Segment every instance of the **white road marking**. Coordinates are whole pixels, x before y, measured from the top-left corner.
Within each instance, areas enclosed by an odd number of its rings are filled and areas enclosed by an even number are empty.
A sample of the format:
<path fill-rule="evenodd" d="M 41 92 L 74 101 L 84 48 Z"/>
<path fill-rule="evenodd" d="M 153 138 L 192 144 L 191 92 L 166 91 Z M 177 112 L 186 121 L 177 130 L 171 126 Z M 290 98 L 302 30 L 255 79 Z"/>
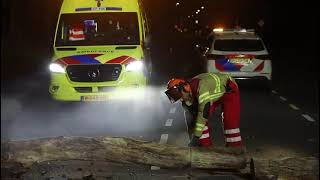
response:
<path fill-rule="evenodd" d="M 292 104 L 289 104 L 290 107 L 295 110 L 299 110 L 300 109 L 296 106 Z"/>
<path fill-rule="evenodd" d="M 160 167 L 155 166 L 151 166 L 151 170 L 160 170 Z"/>
<path fill-rule="evenodd" d="M 176 112 L 176 107 L 171 107 L 169 114 L 170 113 L 172 114 Z"/>
<path fill-rule="evenodd" d="M 168 134 L 162 134 L 160 140 L 159 144 L 166 144 L 168 139 Z M 151 166 L 151 170 L 159 170 L 162 168 L 155 166 Z"/>
<path fill-rule="evenodd" d="M 160 140 L 159 144 L 166 144 L 168 139 L 168 134 L 162 134 Z"/>
<path fill-rule="evenodd" d="M 317 140 L 314 138 L 310 138 L 306 140 L 309 142 L 315 142 Z"/>
<path fill-rule="evenodd" d="M 284 101 L 288 101 L 287 100 L 285 97 L 281 96 L 280 95 L 280 99 Z"/>
<path fill-rule="evenodd" d="M 167 119 L 167 122 L 166 120 L 165 126 L 172 126 L 173 120 L 174 119 Z"/>
<path fill-rule="evenodd" d="M 278 94 L 278 92 L 274 90 L 272 90 L 273 95 L 274 94 Z"/>
<path fill-rule="evenodd" d="M 315 120 L 313 118 L 306 114 L 302 114 L 302 115 L 306 120 L 311 122 L 315 122 Z"/>

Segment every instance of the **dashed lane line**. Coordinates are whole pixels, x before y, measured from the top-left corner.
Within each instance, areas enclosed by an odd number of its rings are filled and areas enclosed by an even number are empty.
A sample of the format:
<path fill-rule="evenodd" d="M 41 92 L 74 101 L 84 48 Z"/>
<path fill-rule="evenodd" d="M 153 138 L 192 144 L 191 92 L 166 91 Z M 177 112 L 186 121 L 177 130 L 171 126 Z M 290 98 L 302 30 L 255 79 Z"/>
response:
<path fill-rule="evenodd" d="M 168 134 L 162 134 L 160 138 L 160 140 L 159 144 L 166 144 L 168 140 Z M 174 119 L 167 119 L 167 122 L 166 120 L 165 126 L 172 126 L 173 120 Z M 172 114 L 176 112 L 176 107 L 171 107 L 169 113 Z M 162 168 L 155 166 L 151 166 L 151 170 L 159 170 Z"/>
<path fill-rule="evenodd" d="M 296 106 L 292 104 L 289 104 L 290 107 L 295 110 L 298 110 L 301 109 Z"/>
<path fill-rule="evenodd" d="M 174 119 L 167 119 L 167 122 L 166 120 L 165 126 L 172 126 L 173 120 Z"/>
<path fill-rule="evenodd" d="M 151 166 L 151 170 L 160 170 L 160 167 L 155 166 Z"/>
<path fill-rule="evenodd" d="M 289 104 L 290 107 L 295 110 L 298 110 L 301 109 L 296 106 L 292 104 Z M 283 97 L 284 96 L 279 96 L 279 98 L 283 101 L 287 101 L 287 98 Z M 273 95 L 274 94 L 278 94 L 278 92 L 274 90 L 272 90 Z"/>
<path fill-rule="evenodd" d="M 176 107 L 171 107 L 170 111 L 168 112 L 171 114 L 175 113 L 176 111 Z"/>
<path fill-rule="evenodd" d="M 280 96 L 280 99 L 283 101 L 287 101 L 287 98 L 286 98 L 282 96 Z"/>
<path fill-rule="evenodd" d="M 159 144 L 166 144 L 168 139 L 168 134 L 162 134 L 160 140 Z M 159 170 L 162 168 L 155 166 L 151 166 L 151 170 Z"/>
<path fill-rule="evenodd" d="M 315 122 L 315 120 L 310 116 L 306 114 L 302 114 L 302 118 L 303 116 L 307 121 L 311 122 Z M 295 110 L 300 110 L 300 108 L 292 104 L 289 104 L 290 107 Z M 279 98 L 283 101 L 287 101 L 287 98 L 283 97 L 284 96 L 279 96 Z M 272 90 L 273 95 L 274 94 L 278 94 L 278 92 L 274 90 Z"/>
<path fill-rule="evenodd" d="M 162 134 L 160 138 L 160 140 L 159 144 L 166 144 L 168 140 L 168 134 Z M 172 126 L 173 120 L 174 119 L 167 119 L 166 124 L 165 122 L 165 126 Z M 186 111 L 182 111 L 184 112 L 184 117 L 187 130 L 188 133 L 188 128 L 186 116 Z M 171 114 L 176 112 L 176 107 L 171 107 L 169 114 L 170 112 Z M 155 166 L 151 166 L 151 170 L 159 170 L 162 168 Z"/>
<path fill-rule="evenodd" d="M 162 134 L 160 140 L 159 144 L 166 144 L 168 139 L 168 134 Z"/>
<path fill-rule="evenodd" d="M 315 120 L 313 118 L 306 114 L 302 114 L 302 115 L 307 121 L 311 122 L 315 122 Z"/>

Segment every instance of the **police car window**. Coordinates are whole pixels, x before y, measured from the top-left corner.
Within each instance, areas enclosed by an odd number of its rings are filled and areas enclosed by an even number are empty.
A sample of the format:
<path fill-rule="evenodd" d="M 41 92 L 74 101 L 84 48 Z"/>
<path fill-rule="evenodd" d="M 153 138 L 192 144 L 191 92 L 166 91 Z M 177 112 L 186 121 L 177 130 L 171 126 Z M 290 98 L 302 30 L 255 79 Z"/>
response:
<path fill-rule="evenodd" d="M 138 18 L 137 13 L 133 12 L 125 12 L 117 13 L 88 13 L 66 14 L 62 14 L 60 18 L 58 30 L 56 38 L 56 46 L 79 46 L 102 45 L 136 45 L 140 44 L 139 35 L 139 31 Z"/>
<path fill-rule="evenodd" d="M 225 39 L 223 40 L 216 40 L 214 44 L 214 49 L 220 51 L 259 51 L 264 50 L 264 47 L 261 41 L 259 40 L 242 39 L 236 40 L 238 39 Z"/>

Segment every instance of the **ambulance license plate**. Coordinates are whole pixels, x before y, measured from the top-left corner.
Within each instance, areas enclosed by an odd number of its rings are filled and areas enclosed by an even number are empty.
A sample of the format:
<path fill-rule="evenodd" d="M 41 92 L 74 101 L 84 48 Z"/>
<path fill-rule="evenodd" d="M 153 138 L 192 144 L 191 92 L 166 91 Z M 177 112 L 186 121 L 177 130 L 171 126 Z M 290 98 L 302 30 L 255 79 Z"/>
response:
<path fill-rule="evenodd" d="M 89 96 L 81 96 L 81 101 L 107 101 L 108 100 L 107 96 L 97 95 L 91 95 Z"/>

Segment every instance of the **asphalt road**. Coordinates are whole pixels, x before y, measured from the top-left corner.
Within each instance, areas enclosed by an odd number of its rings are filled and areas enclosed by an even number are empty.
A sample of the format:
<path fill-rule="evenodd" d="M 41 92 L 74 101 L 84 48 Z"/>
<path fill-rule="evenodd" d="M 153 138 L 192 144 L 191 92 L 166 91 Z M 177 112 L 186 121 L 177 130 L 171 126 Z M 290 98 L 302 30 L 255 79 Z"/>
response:
<path fill-rule="evenodd" d="M 51 101 L 47 92 L 47 74 L 43 72 L 5 85 L 1 94 L 1 139 L 25 139 L 55 136 L 122 136 L 129 137 L 166 144 L 170 144 L 182 146 L 187 146 L 189 139 L 187 131 L 187 124 L 190 118 L 188 113 L 183 110 L 179 103 L 171 104 L 164 95 L 164 84 L 148 88 L 146 98 L 131 103 L 88 103 L 61 104 Z M 254 156 L 269 158 L 277 158 L 302 155 L 319 157 L 319 121 L 317 117 L 307 111 L 299 104 L 295 104 L 285 94 L 281 94 L 277 87 L 270 93 L 266 93 L 262 87 L 245 82 L 240 82 L 241 100 L 241 133 L 248 152 Z M 220 114 L 222 110 L 218 109 L 210 121 L 212 128 L 214 146 L 224 146 Z M 156 167 L 151 167 L 151 172 L 159 169 Z"/>

